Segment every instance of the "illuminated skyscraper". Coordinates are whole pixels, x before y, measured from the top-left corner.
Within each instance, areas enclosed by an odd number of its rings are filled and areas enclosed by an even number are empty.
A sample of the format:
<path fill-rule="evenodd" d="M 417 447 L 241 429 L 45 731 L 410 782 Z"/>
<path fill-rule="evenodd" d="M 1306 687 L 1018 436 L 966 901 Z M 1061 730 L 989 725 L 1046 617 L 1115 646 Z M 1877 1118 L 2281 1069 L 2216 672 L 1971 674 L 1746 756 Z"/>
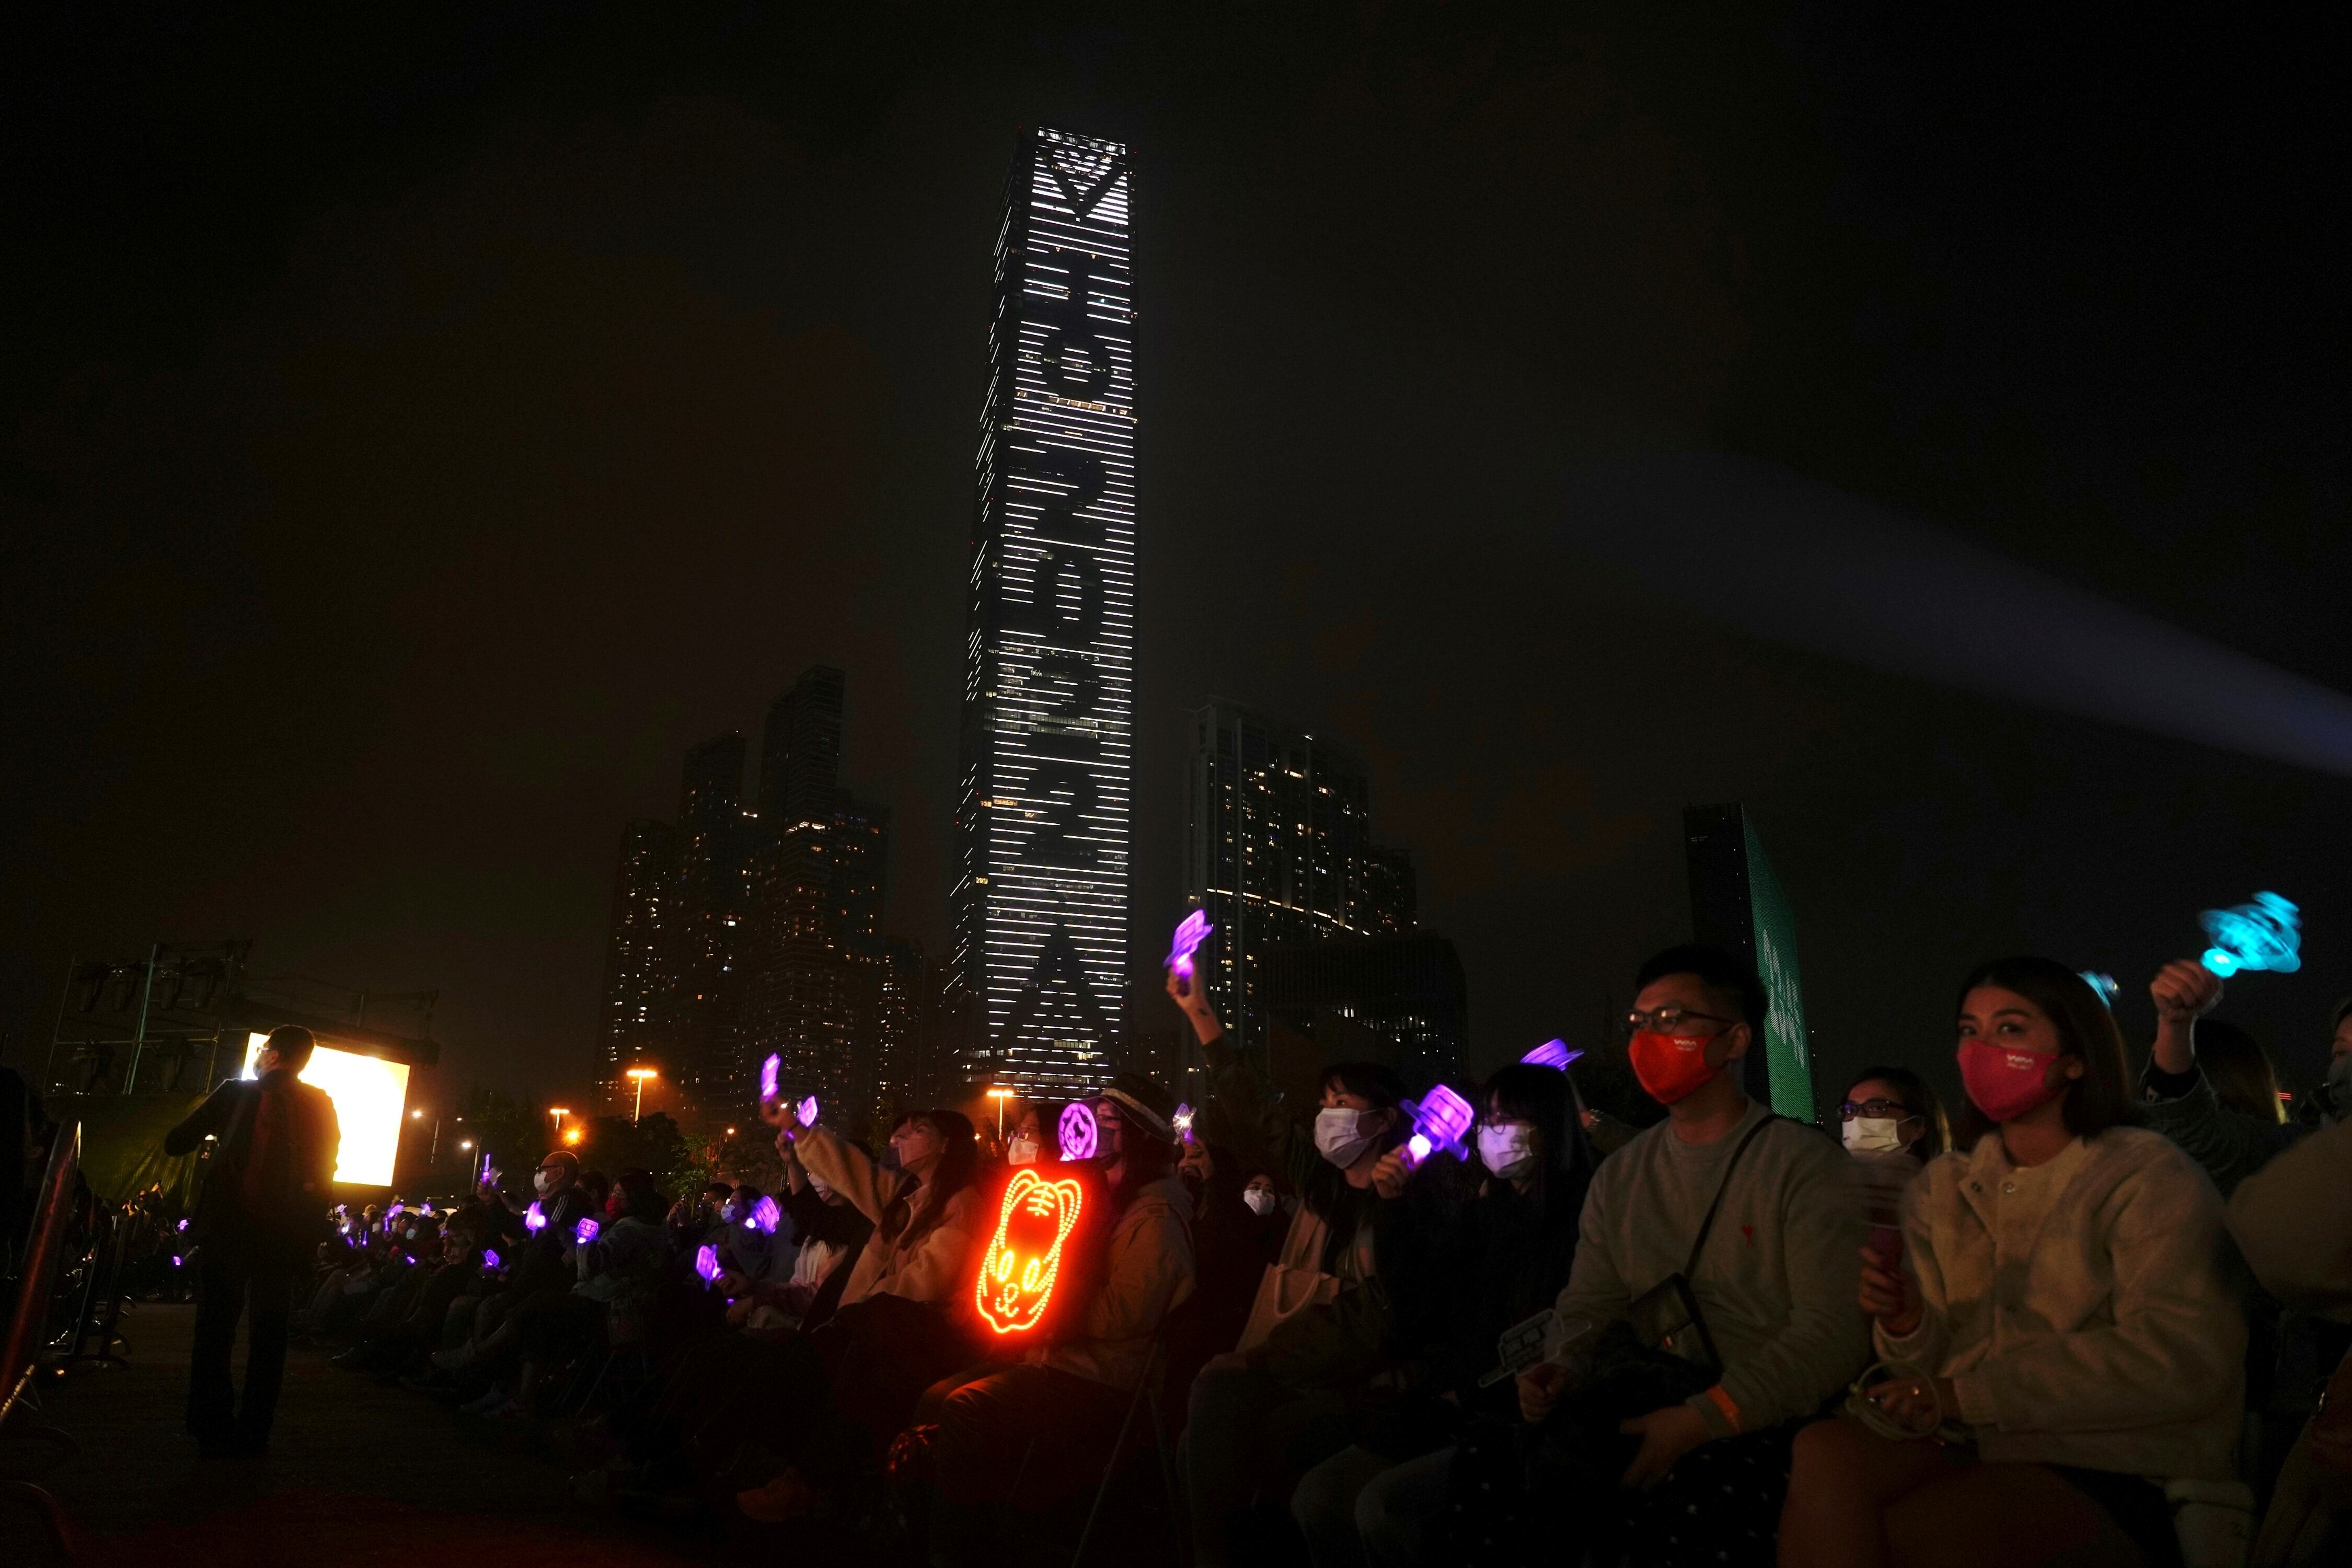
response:
<path fill-rule="evenodd" d="M 1410 859 L 1402 850 L 1381 847 L 1372 837 L 1367 771 L 1361 760 L 1329 737 L 1310 735 L 1221 700 L 1193 712 L 1187 782 L 1186 893 L 1216 928 L 1197 958 L 1212 1000 L 1236 1037 L 1255 1046 L 1265 1043 L 1267 1016 L 1262 959 L 1273 950 L 1340 938 L 1384 938 L 1413 931 L 1416 891 Z M 1197 1051 L 1186 1047 L 1176 1064 L 1187 1089 L 1199 1065 Z"/>
<path fill-rule="evenodd" d="M 687 1117 L 728 1113 L 743 1074 L 738 1023 L 741 1004 L 743 929 L 748 905 L 753 821 L 744 811 L 743 788 L 747 747 L 740 732 L 728 732 L 693 747 L 687 754 L 680 793 L 677 895 L 679 937 L 677 1030 L 673 1059 L 664 1064 L 674 1111 Z"/>
<path fill-rule="evenodd" d="M 1074 1090 L 1107 1077 L 1118 1030 L 1127 961 L 1129 894 L 1136 429 L 1129 157 L 1121 144 L 1040 127 L 1019 136 L 996 249 L 989 380 L 982 410 L 970 569 L 963 727 L 947 1003 L 963 1077 L 1025 1089 Z"/>
<path fill-rule="evenodd" d="M 667 1070 L 676 1040 L 678 968 L 686 948 L 677 895 L 680 845 L 677 830 L 666 822 L 640 818 L 625 826 L 615 877 L 594 1074 L 600 1106 L 617 1107 L 626 1088 L 625 1070 L 647 1060 Z"/>

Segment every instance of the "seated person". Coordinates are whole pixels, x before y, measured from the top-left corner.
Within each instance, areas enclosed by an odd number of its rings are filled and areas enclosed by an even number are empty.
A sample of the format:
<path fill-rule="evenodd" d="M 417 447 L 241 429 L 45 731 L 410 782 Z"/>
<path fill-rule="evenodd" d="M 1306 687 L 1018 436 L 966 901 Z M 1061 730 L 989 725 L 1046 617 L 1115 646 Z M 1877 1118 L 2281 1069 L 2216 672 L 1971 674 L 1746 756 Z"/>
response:
<path fill-rule="evenodd" d="M 2130 1110 L 2122 1039 L 2108 1008 L 2074 971 L 2047 960 L 2021 957 L 1982 965 L 1962 985 L 1957 1005 L 1959 1066 L 1969 1102 L 1959 1151 L 1938 1159 L 1906 1195 L 1901 1265 L 1867 1253 L 1858 1297 L 1885 1362 L 1902 1364 L 1864 1389 L 1863 1410 L 1809 1426 L 1798 1440 L 1779 1552 L 1781 1563 L 1814 1568 L 1914 1563 L 2157 1565 L 2180 1563 L 2165 1480 L 2230 1481 L 2241 1420 L 2242 1322 L 2221 1264 L 2221 1205 L 2205 1173 L 2160 1133 L 2123 1124 Z"/>
<path fill-rule="evenodd" d="M 1598 1552 L 1623 1551 L 1636 1565 L 1769 1562 L 1783 1499 L 1789 1451 L 1797 1431 L 1863 1368 L 1866 1344 L 1853 1303 L 1863 1232 L 1847 1157 L 1833 1142 L 1749 1099 L 1742 1085 L 1741 1062 L 1762 1045 L 1769 997 L 1751 972 L 1720 950 L 1687 945 L 1657 954 L 1641 967 L 1627 1023 L 1631 1063 L 1643 1092 L 1667 1108 L 1667 1119 L 1638 1133 L 1597 1168 L 1583 1210 L 1571 1278 L 1554 1306 L 1561 1320 L 1595 1324 L 1594 1345 L 1632 1351 L 1603 1364 L 1589 1352 L 1570 1367 L 1541 1363 L 1518 1377 L 1519 1405 L 1527 1420 L 1542 1424 L 1527 1484 L 1544 1492 L 1491 1527 L 1548 1532 L 1564 1508 Z M 1633 1309 L 1679 1276 L 1699 1319 L 1643 1347 Z M 1654 1325 L 1682 1314 L 1643 1312 Z"/>

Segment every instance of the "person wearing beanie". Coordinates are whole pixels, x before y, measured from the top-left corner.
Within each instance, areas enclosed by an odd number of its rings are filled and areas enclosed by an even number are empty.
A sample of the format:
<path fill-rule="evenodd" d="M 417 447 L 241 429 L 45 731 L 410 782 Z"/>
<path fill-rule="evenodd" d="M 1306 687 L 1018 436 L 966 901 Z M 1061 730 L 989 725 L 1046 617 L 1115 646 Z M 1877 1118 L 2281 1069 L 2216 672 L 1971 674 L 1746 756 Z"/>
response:
<path fill-rule="evenodd" d="M 1084 1227 L 1097 1257 L 1064 1259 L 1064 1269 L 1098 1281 L 1076 1320 L 1052 1340 L 1027 1352 L 1022 1363 L 959 1389 L 942 1406 L 932 1454 L 941 1512 L 933 1545 L 946 1552 L 971 1550 L 982 1537 L 957 1521 L 1004 1495 L 1019 1470 L 1023 1506 L 1039 1506 L 1094 1482 L 1150 1360 L 1156 1337 L 1170 1311 L 1191 1296 L 1194 1284 L 1191 1196 L 1177 1175 L 1174 1096 L 1143 1074 L 1120 1073 L 1090 1098 L 1098 1132 L 1093 1163 L 1099 1182 L 1087 1200 L 1102 1205 L 1101 1223 Z"/>

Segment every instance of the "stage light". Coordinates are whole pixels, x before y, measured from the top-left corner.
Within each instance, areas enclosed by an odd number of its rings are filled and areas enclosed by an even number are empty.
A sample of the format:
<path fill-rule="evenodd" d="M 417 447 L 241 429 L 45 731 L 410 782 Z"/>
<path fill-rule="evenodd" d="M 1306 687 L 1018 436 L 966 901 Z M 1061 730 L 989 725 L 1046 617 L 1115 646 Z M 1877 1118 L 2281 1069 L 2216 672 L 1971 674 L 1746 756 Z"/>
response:
<path fill-rule="evenodd" d="M 1024 1167 L 1008 1184 L 975 1287 L 975 1301 L 980 1316 L 1001 1337 L 1034 1330 L 1051 1304 L 1066 1245 L 1078 1220 L 1085 1195 L 1080 1183 L 1074 1179 L 1048 1182 L 1033 1168 Z"/>
<path fill-rule="evenodd" d="M 404 1104 L 410 1066 L 318 1044 L 298 1079 L 324 1090 L 334 1103 L 341 1136 L 335 1182 L 386 1187 L 393 1182 L 400 1133 L 398 1125 Z M 242 1077 L 255 1079 L 257 1058 L 268 1037 L 249 1032 Z"/>
<path fill-rule="evenodd" d="M 2297 906 L 2272 891 L 2256 892 L 2252 902 L 2226 910 L 2208 910 L 2200 916 L 2200 923 L 2215 944 L 2202 956 L 2201 963 L 2215 974 L 2225 978 L 2242 970 L 2290 973 L 2300 969 L 2300 919 Z"/>

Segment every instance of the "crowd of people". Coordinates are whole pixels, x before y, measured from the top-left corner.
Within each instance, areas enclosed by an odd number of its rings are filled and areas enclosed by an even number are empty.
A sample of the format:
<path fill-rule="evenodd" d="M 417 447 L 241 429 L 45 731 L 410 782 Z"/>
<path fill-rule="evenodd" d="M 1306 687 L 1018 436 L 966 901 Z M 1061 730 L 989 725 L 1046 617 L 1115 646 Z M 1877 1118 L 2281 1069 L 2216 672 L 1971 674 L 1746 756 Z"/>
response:
<path fill-rule="evenodd" d="M 1743 1058 L 1761 1049 L 1769 999 L 1756 977 L 1718 950 L 1680 946 L 1642 966 L 1625 1021 L 1631 1072 L 1663 1115 L 1643 1128 L 1584 1103 L 1569 1068 L 1521 1061 L 1466 1091 L 1407 1084 L 1377 1062 L 1327 1064 L 1312 1107 L 1276 1092 L 1264 1050 L 1237 1047 L 1197 985 L 1168 978 L 1207 1066 L 1197 1112 L 1149 1077 L 1122 1072 L 1080 1100 L 1020 1107 L 1001 1143 L 948 1108 L 904 1115 L 876 1151 L 831 1126 L 816 1104 L 768 1098 L 782 1181 L 666 1194 L 645 1170 L 600 1174 L 558 1148 L 515 1190 L 492 1182 L 458 1205 L 351 1214 L 297 1275 L 263 1261 L 204 1271 L 206 1318 L 234 1324 L 238 1302 L 331 1342 L 340 1364 L 432 1388 L 486 1420 L 553 1424 L 585 1504 L 673 1514 L 712 1508 L 886 1562 L 996 1562 L 1092 1526 L 1099 1489 L 1119 1560 L 1401 1564 L 2179 1564 L 2263 1563 L 2352 1562 L 2352 1002 L 2338 1007 L 2318 1114 L 2292 1121 L 2261 1048 L 2210 1015 L 2222 984 L 2196 963 L 2168 964 L 2150 984 L 2158 1034 L 2136 1077 L 2107 996 L 2063 965 L 2029 957 L 1983 964 L 1958 986 L 1954 1026 L 1965 1102 L 1948 1110 L 1915 1072 L 1874 1067 L 1846 1086 L 1826 1130 L 1779 1115 L 1745 1091 Z M 252 1130 L 210 1184 L 260 1204 L 259 1167 L 316 1173 L 317 1106 L 271 1106 L 308 1045 L 289 1035 L 250 1092 L 207 1109 L 216 1134 L 241 1115 Z M 268 1408 L 228 1411 L 225 1347 L 191 1397 L 191 1426 L 209 1446 L 265 1445 Z"/>

